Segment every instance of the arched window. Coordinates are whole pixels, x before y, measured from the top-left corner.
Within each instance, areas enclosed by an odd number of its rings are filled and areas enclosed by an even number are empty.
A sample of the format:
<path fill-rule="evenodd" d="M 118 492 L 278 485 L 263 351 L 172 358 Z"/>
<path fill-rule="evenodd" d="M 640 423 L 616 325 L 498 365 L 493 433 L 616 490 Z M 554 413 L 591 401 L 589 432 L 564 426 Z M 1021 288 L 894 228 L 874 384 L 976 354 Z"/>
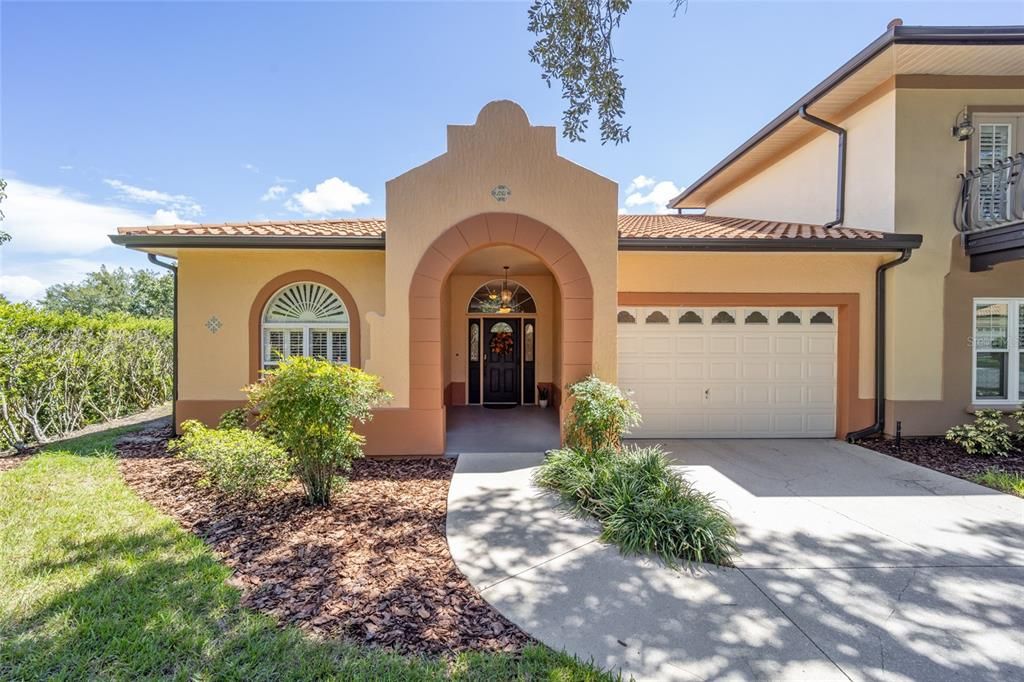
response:
<path fill-rule="evenodd" d="M 536 313 L 536 306 L 531 294 L 524 286 L 513 280 L 496 279 L 487 282 L 475 292 L 468 306 L 468 313 L 497 314 L 509 314 Z"/>
<path fill-rule="evenodd" d="M 276 293 L 267 303 L 262 320 L 262 364 L 265 369 L 273 368 L 281 359 L 296 355 L 311 356 L 326 359 L 336 363 L 349 363 L 349 315 L 344 303 L 336 293 L 323 285 L 311 282 L 300 282 L 287 286 Z"/>

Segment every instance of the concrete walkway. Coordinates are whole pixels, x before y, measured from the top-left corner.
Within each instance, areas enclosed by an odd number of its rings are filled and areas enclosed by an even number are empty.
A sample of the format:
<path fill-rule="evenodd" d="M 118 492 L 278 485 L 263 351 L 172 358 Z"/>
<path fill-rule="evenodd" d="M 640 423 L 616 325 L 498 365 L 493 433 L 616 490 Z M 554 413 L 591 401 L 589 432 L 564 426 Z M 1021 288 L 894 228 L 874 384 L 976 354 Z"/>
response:
<path fill-rule="evenodd" d="M 744 554 L 734 569 L 707 568 L 674 572 L 651 560 L 624 556 L 597 541 L 596 524 L 567 517 L 555 499 L 532 488 L 530 477 L 541 454 L 462 454 L 449 492 L 448 539 L 455 562 L 488 602 L 525 630 L 547 644 L 643 680 L 753 679 L 790 680 L 1024 680 L 1024 500 L 837 441 L 668 441 L 666 448 L 681 469 L 703 490 L 712 490 L 736 519 Z"/>

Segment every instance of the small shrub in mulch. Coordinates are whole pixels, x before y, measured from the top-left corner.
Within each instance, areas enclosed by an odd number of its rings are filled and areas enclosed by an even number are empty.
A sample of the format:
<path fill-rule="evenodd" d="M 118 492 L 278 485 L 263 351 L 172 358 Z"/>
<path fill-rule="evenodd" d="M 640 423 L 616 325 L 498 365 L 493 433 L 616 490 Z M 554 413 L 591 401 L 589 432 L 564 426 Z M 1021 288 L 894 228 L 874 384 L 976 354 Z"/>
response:
<path fill-rule="evenodd" d="M 137 435 L 119 444 L 120 468 L 128 484 L 143 498 L 204 539 L 235 572 L 233 582 L 242 589 L 244 604 L 319 635 L 349 638 L 367 645 L 409 653 L 436 655 L 467 651 L 517 651 L 531 640 L 484 601 L 453 564 L 445 538 L 447 493 L 455 462 L 441 459 L 361 460 L 354 463 L 346 489 L 336 493 L 332 508 L 309 507 L 298 483 L 249 504 L 226 497 L 213 489 L 196 486 L 203 473 L 193 463 L 166 456 L 168 432 Z"/>
<path fill-rule="evenodd" d="M 1024 451 L 1016 449 L 1003 456 L 970 454 L 966 453 L 962 447 L 941 437 L 925 437 L 921 438 L 886 439 L 864 440 L 856 444 L 918 465 L 923 466 L 954 476 L 969 480 L 991 469 L 997 469 L 1008 472 L 1024 474 Z"/>

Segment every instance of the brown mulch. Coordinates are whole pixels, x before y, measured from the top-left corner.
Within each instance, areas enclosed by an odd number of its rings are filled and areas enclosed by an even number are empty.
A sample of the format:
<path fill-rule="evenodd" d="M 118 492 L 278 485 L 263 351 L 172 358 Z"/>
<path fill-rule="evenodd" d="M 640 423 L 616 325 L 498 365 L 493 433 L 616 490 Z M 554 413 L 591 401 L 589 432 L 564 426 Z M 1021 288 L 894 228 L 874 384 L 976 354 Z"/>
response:
<path fill-rule="evenodd" d="M 31 453 L 24 454 L 20 454 L 0 456 L 0 473 L 12 470 L 26 461 L 31 457 Z"/>
<path fill-rule="evenodd" d="M 438 459 L 361 460 L 355 462 L 348 486 L 327 510 L 307 506 L 297 484 L 252 504 L 238 503 L 196 483 L 200 471 L 191 463 L 167 456 L 165 446 L 169 432 L 132 434 L 118 445 L 121 471 L 129 486 L 147 501 L 205 540 L 234 572 L 232 583 L 242 589 L 245 606 L 276 616 L 281 624 L 293 624 L 318 635 L 340 637 L 405 653 L 436 655 L 470 650 L 516 651 L 532 640 L 486 603 L 456 568 L 445 541 L 446 499 L 455 461 Z"/>
<path fill-rule="evenodd" d="M 1004 456 L 991 456 L 969 455 L 959 446 L 940 437 L 926 437 L 924 438 L 903 438 L 898 443 L 896 439 L 882 439 L 861 441 L 856 444 L 894 457 L 957 477 L 970 480 L 974 476 L 981 474 L 990 469 L 996 468 L 1008 472 L 1024 474 L 1024 450 L 1017 449 Z"/>

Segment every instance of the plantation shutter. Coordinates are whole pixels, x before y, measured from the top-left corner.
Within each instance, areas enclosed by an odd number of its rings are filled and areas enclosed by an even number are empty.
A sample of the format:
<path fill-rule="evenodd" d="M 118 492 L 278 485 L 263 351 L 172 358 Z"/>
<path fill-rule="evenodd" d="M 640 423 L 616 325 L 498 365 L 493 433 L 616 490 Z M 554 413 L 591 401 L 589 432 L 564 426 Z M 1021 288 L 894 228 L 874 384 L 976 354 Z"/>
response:
<path fill-rule="evenodd" d="M 337 331 L 332 333 L 331 338 L 331 361 L 339 363 L 345 363 L 349 362 L 348 347 L 348 335 L 347 331 Z"/>
<path fill-rule="evenodd" d="M 978 137 L 978 166 L 989 166 L 1011 155 L 1012 145 L 1012 127 L 1010 123 L 983 123 L 979 126 Z M 979 185 L 979 214 L 982 219 L 1001 219 L 1007 216 L 1007 192 L 1010 169 L 1006 169 L 1004 173 L 984 176 Z"/>
<path fill-rule="evenodd" d="M 265 366 L 276 363 L 279 359 L 284 357 L 286 352 L 285 345 L 285 332 L 281 330 L 266 329 L 264 335 L 264 358 L 266 358 Z"/>

